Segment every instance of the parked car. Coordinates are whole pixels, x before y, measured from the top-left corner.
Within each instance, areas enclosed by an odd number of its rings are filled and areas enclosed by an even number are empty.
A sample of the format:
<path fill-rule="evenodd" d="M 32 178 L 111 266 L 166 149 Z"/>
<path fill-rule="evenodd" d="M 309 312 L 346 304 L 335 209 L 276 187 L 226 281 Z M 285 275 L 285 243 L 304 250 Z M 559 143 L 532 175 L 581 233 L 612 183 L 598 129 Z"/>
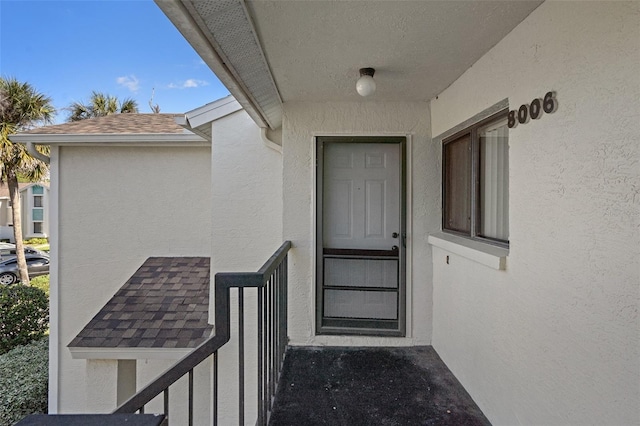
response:
<path fill-rule="evenodd" d="M 0 259 L 4 260 L 8 258 L 16 256 L 16 248 L 15 244 L 2 242 L 0 245 Z M 33 254 L 34 255 L 46 255 L 47 253 L 41 251 L 36 249 L 29 246 L 24 246 L 24 251 L 25 255 Z"/>
<path fill-rule="evenodd" d="M 38 276 L 49 274 L 49 266 L 50 260 L 48 255 L 44 254 L 27 254 L 26 257 L 27 266 L 30 278 Z M 0 285 L 10 285 L 16 283 L 19 279 L 19 275 L 16 256 L 0 261 Z"/>

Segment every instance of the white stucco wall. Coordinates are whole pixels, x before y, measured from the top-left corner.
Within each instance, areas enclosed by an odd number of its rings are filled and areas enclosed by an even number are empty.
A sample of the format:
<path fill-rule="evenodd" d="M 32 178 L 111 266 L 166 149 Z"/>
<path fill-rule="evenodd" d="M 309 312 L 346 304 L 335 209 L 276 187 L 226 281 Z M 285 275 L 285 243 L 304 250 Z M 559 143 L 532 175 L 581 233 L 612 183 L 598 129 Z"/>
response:
<path fill-rule="evenodd" d="M 84 376 L 86 395 L 86 406 L 83 412 L 92 413 L 107 413 L 113 410 L 114 405 L 116 405 L 117 387 L 117 360 L 89 360 L 85 363 L 84 370 L 85 376 Z"/>
<path fill-rule="evenodd" d="M 423 261 L 432 255 L 426 241 L 428 233 L 439 229 L 440 190 L 439 163 L 439 150 L 430 143 L 430 114 L 428 102 L 392 102 L 384 103 L 365 100 L 357 103 L 286 103 L 284 107 L 283 134 L 284 173 L 283 180 L 283 211 L 284 238 L 293 242 L 289 275 L 289 332 L 292 344 L 302 345 L 319 344 L 364 346 L 371 345 L 395 345 L 428 344 L 431 338 L 431 312 L 432 304 L 431 263 Z M 407 167 L 408 183 L 407 189 L 408 207 L 407 227 L 408 271 L 407 338 L 379 338 L 352 336 L 315 336 L 315 211 L 315 137 L 333 135 L 390 135 L 409 136 Z"/>
<path fill-rule="evenodd" d="M 212 252 L 212 279 L 216 272 L 256 272 L 282 244 L 282 154 L 266 146 L 260 137 L 260 129 L 243 110 L 212 122 L 211 183 L 213 208 L 212 213 L 211 248 Z M 219 352 L 219 378 L 221 386 L 219 393 L 219 424 L 238 424 L 238 350 L 237 327 L 237 290 L 231 294 L 232 338 Z M 255 380 L 257 376 L 255 350 L 257 343 L 255 331 L 256 317 L 256 291 L 248 288 L 245 292 L 246 355 L 245 420 L 247 425 L 255 424 L 257 398 Z"/>
<path fill-rule="evenodd" d="M 86 378 L 93 376 L 99 377 L 112 364 L 93 361 L 73 360 L 66 346 L 149 256 L 210 256 L 211 208 L 210 167 L 211 155 L 209 147 L 61 147 L 52 151 L 52 186 L 58 193 L 57 232 L 52 247 L 54 260 L 58 260 L 57 266 L 51 269 L 52 305 L 57 306 L 57 313 L 52 315 L 52 336 L 58 336 L 58 346 L 52 350 L 50 358 L 51 411 L 63 413 L 86 412 L 90 407 L 106 411 L 112 410 L 114 406 L 97 406 L 88 399 L 98 398 L 101 387 L 91 385 Z M 104 401 L 115 401 L 116 394 L 111 391 L 117 380 L 115 376 L 105 389 Z"/>
<path fill-rule="evenodd" d="M 13 227 L 7 224 L 12 223 L 11 214 L 11 209 L 9 206 L 10 200 L 7 196 L 7 198 L 0 198 L 0 240 L 9 242 L 14 241 L 13 231 Z"/>
<path fill-rule="evenodd" d="M 0 198 L 0 227 L 6 227 L 9 222 L 10 224 L 10 213 L 9 206 L 10 200 L 7 196 L 7 198 Z"/>
<path fill-rule="evenodd" d="M 282 154 L 264 145 L 261 139 L 260 130 L 247 113 L 242 110 L 212 122 L 211 180 L 213 211 L 213 220 L 211 232 L 212 254 L 212 272 L 257 271 L 282 243 Z"/>
<path fill-rule="evenodd" d="M 433 251 L 434 289 L 433 346 L 494 425 L 575 424 L 631 425 L 640 423 L 640 364 L 638 307 L 640 279 L 639 259 L 640 175 L 638 141 L 640 137 L 640 2 L 563 2 L 547 1 L 431 103 L 433 135 L 438 135 L 507 97 L 512 110 L 554 89 L 560 106 L 556 112 L 510 130 L 510 250 L 505 271 L 493 270 L 438 248 Z"/>

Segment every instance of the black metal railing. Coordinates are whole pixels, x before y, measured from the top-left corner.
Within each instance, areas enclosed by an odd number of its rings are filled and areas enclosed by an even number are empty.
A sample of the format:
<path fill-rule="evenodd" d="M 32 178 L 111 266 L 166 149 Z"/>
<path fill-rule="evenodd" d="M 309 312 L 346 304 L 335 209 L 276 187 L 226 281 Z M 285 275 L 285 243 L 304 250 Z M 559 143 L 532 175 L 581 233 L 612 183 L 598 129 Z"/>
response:
<path fill-rule="evenodd" d="M 257 411 L 257 425 L 264 425 L 268 423 L 269 415 L 288 341 L 287 330 L 287 254 L 292 244 L 287 240 L 258 271 L 247 273 L 216 273 L 215 278 L 215 335 L 200 345 L 157 378 L 117 408 L 113 413 L 144 413 L 144 406 L 162 393 L 164 400 L 164 414 L 169 418 L 169 394 L 170 386 L 183 377 L 188 374 L 188 424 L 193 425 L 194 377 L 194 368 L 212 356 L 214 370 L 212 406 L 214 425 L 218 422 L 218 350 L 231 339 L 231 318 L 230 289 L 238 288 L 238 362 L 239 366 L 238 387 L 238 418 L 240 426 L 245 424 L 245 306 L 244 288 L 257 288 Z"/>

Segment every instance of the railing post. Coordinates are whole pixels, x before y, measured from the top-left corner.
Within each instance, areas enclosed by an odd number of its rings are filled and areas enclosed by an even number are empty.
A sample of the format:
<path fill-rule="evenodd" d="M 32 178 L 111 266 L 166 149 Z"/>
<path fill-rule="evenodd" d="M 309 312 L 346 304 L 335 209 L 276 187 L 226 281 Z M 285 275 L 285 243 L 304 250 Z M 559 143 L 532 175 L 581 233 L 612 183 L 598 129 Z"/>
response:
<path fill-rule="evenodd" d="M 239 425 L 244 426 L 244 293 L 243 288 L 238 288 L 238 314 L 239 348 L 238 352 L 239 354 L 239 402 L 238 400 L 239 408 Z"/>
<path fill-rule="evenodd" d="M 218 422 L 218 362 L 217 360 L 218 354 L 216 351 L 213 355 L 213 391 L 212 412 L 213 426 L 217 426 Z"/>
<path fill-rule="evenodd" d="M 193 399 L 194 377 L 194 371 L 195 370 L 191 369 L 188 374 L 188 425 L 191 426 L 193 425 Z"/>
<path fill-rule="evenodd" d="M 257 424 L 261 426 L 265 424 L 264 411 L 264 390 L 263 386 L 264 374 L 264 367 L 263 348 L 264 344 L 263 327 L 263 317 L 264 313 L 263 304 L 263 288 L 257 288 L 257 360 L 258 361 L 257 368 L 258 380 L 257 380 L 258 418 Z"/>
<path fill-rule="evenodd" d="M 164 413 L 167 419 L 169 419 L 169 390 L 168 388 L 164 390 Z"/>

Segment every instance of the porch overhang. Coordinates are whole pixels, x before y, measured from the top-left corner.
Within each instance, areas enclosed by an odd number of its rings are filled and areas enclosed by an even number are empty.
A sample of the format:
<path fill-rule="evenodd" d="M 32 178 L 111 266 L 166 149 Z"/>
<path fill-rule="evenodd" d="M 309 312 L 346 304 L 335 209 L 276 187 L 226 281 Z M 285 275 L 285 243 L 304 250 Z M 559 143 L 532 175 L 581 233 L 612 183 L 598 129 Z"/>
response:
<path fill-rule="evenodd" d="M 68 345 L 73 359 L 180 359 L 212 335 L 214 327 L 208 323 L 208 297 L 210 281 L 209 272 L 210 259 L 206 257 L 150 257 L 141 266 Z"/>
<path fill-rule="evenodd" d="M 337 1 L 205 0 L 155 0 L 157 4 L 257 124 L 263 128 L 277 129 L 281 126 L 284 102 L 422 102 L 431 100 L 450 85 L 543 2 L 538 0 L 491 2 L 470 0 L 450 2 L 442 1 L 373 1 L 359 2 Z M 378 90 L 365 100 L 356 93 L 355 86 L 359 68 L 374 67 Z"/>

